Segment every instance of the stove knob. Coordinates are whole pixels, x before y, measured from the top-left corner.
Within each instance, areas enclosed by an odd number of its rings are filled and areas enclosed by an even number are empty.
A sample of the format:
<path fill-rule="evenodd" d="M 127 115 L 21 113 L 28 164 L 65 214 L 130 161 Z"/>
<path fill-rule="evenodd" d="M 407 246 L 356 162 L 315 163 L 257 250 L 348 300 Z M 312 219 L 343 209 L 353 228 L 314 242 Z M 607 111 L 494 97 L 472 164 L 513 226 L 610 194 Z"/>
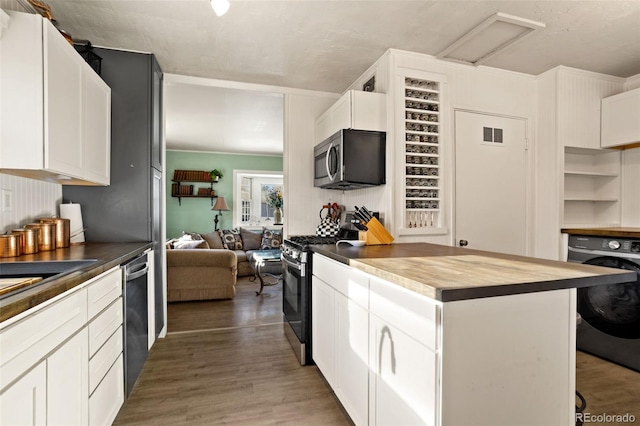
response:
<path fill-rule="evenodd" d="M 608 247 L 613 250 L 615 250 L 619 249 L 621 245 L 619 241 L 615 240 L 612 240 L 608 242 Z"/>

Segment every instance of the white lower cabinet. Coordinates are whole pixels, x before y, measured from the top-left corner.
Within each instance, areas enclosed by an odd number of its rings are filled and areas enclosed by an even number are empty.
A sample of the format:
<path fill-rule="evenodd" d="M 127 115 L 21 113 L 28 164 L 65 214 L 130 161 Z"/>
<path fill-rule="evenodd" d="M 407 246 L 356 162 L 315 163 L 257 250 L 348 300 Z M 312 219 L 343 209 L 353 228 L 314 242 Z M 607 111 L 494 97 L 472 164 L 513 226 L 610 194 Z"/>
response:
<path fill-rule="evenodd" d="M 355 424 L 368 424 L 368 394 L 361 388 L 368 383 L 368 351 L 369 341 L 368 337 L 369 317 L 367 310 L 336 291 L 336 296 L 334 301 L 336 322 L 336 328 L 335 332 L 336 338 L 336 394 L 349 413 Z"/>
<path fill-rule="evenodd" d="M 0 395 L 0 424 L 5 425 L 20 425 L 24 426 L 31 425 L 41 425 L 46 424 L 47 407 L 46 394 L 46 362 L 43 361 L 32 369 L 12 385 L 3 391 Z"/>
<path fill-rule="evenodd" d="M 88 380 L 88 342 L 86 325 L 86 289 L 81 289 L 45 308 L 1 330 L 0 337 L 3 347 L 3 356 L 0 363 L 0 373 L 3 378 L 8 377 L 7 382 L 3 381 L 4 388 L 0 391 L 0 409 L 2 420 L 0 424 L 5 425 L 37 424 L 62 425 L 86 424 L 88 420 L 88 400 L 87 396 Z M 35 366 L 20 361 L 37 359 Z M 22 403 L 14 403 L 15 398 L 22 399 Z M 12 377 L 19 377 L 11 383 Z"/>
<path fill-rule="evenodd" d="M 88 379 L 88 364 L 86 360 L 88 356 L 88 350 L 87 327 L 84 328 L 47 358 L 47 425 L 79 425 L 86 424 L 88 417 L 88 401 L 87 397 Z"/>
<path fill-rule="evenodd" d="M 89 425 L 111 425 L 115 419 L 124 401 L 124 388 L 123 379 L 124 375 L 123 360 L 123 355 L 120 353 L 116 361 L 91 396 L 89 400 Z"/>
<path fill-rule="evenodd" d="M 335 389 L 335 343 L 334 335 L 335 329 L 334 300 L 334 291 L 328 284 L 313 275 L 312 280 L 312 343 L 313 341 L 312 356 L 314 361 L 330 385 Z"/>
<path fill-rule="evenodd" d="M 124 382 L 122 347 L 122 317 L 121 279 L 120 268 L 116 267 L 80 285 L 52 302 L 46 302 L 21 318 L 12 319 L 0 324 L 0 425 L 78 425 L 111 424 L 124 400 Z"/>
<path fill-rule="evenodd" d="M 368 340 L 369 319 L 368 314 L 368 284 L 364 274 L 352 270 L 343 264 L 324 258 L 314 257 L 314 268 L 320 271 L 317 277 L 314 273 L 312 280 L 312 323 L 313 359 L 349 415 L 356 425 L 363 425 L 368 423 Z"/>
<path fill-rule="evenodd" d="M 319 255 L 314 255 L 312 290 L 312 323 L 313 359 L 349 415 L 356 425 L 435 425 L 438 417 L 438 376 L 440 369 L 438 334 L 440 308 L 437 302 Z"/>
<path fill-rule="evenodd" d="M 370 425 L 434 425 L 436 421 L 438 354 L 389 323 L 372 314 L 370 318 L 370 379 L 369 383 Z"/>

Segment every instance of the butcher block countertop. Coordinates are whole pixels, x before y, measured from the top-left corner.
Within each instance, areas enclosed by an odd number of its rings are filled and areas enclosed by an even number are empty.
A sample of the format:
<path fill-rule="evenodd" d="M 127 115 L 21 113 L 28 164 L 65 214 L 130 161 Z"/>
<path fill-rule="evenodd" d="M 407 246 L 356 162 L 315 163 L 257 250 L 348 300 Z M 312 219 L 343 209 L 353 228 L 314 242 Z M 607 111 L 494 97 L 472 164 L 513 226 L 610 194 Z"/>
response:
<path fill-rule="evenodd" d="M 636 227 L 610 227 L 606 228 L 563 228 L 560 232 L 572 235 L 599 236 L 607 237 L 626 238 L 640 238 L 640 228 Z"/>
<path fill-rule="evenodd" d="M 88 280 L 102 273 L 131 259 L 152 247 L 152 243 L 142 242 L 134 242 L 130 243 L 88 243 L 80 245 L 16 257 L 0 259 L 0 272 L 3 264 L 19 262 L 55 261 L 97 259 L 92 265 L 66 273 L 62 273 L 42 280 L 27 283 L 10 291 L 0 295 L 0 322 L 4 321 L 83 283 Z"/>
<path fill-rule="evenodd" d="M 312 246 L 313 251 L 418 293 L 443 302 L 583 287 L 636 281 L 636 273 L 632 271 L 503 254 L 462 248 L 422 243 L 407 243 L 360 247 L 325 245 Z"/>

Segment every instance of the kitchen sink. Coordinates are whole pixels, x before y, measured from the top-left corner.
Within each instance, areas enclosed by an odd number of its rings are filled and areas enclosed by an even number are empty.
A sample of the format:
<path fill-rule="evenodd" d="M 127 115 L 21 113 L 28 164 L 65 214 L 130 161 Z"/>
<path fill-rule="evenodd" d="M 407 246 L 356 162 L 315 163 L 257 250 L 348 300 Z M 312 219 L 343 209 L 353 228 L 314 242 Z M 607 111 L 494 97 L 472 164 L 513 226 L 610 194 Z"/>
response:
<path fill-rule="evenodd" d="M 21 262 L 0 263 L 0 278 L 34 277 L 35 276 L 46 278 L 63 273 L 67 273 L 90 265 L 97 261 L 97 259 L 84 259 L 82 260 L 68 260 Z"/>

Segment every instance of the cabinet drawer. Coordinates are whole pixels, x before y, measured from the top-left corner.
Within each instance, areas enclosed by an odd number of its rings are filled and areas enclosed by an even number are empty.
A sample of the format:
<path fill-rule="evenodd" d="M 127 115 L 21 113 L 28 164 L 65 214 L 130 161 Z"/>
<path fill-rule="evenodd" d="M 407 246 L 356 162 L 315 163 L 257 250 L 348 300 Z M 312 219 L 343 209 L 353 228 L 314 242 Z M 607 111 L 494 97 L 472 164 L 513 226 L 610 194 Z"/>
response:
<path fill-rule="evenodd" d="M 86 290 L 84 288 L 76 291 L 55 303 L 8 327 L 0 332 L 0 389 L 4 388 L 11 382 L 34 365 L 86 324 L 87 318 L 87 301 Z"/>
<path fill-rule="evenodd" d="M 100 383 L 89 399 L 89 425 L 111 425 L 124 401 L 124 376 L 123 357 L 121 353 L 117 360 Z"/>
<path fill-rule="evenodd" d="M 89 356 L 92 357 L 100 348 L 123 323 L 123 305 L 122 298 L 118 297 L 115 302 L 93 320 L 89 324 Z"/>
<path fill-rule="evenodd" d="M 438 302 L 376 277 L 370 277 L 370 312 L 393 325 L 428 348 L 435 351 L 439 349 L 439 332 L 441 311 Z"/>
<path fill-rule="evenodd" d="M 89 361 L 89 378 L 90 394 L 92 393 L 107 373 L 118 357 L 123 351 L 123 340 L 122 327 L 120 326 L 111 336 L 106 342 Z"/>
<path fill-rule="evenodd" d="M 313 254 L 313 274 L 320 279 L 358 305 L 368 310 L 369 308 L 369 276 L 361 271 L 356 270 L 346 265 L 320 255 Z"/>
<path fill-rule="evenodd" d="M 122 295 L 122 274 L 120 268 L 116 267 L 95 278 L 88 286 L 88 311 L 89 319 L 91 319 L 114 301 L 118 297 Z"/>

